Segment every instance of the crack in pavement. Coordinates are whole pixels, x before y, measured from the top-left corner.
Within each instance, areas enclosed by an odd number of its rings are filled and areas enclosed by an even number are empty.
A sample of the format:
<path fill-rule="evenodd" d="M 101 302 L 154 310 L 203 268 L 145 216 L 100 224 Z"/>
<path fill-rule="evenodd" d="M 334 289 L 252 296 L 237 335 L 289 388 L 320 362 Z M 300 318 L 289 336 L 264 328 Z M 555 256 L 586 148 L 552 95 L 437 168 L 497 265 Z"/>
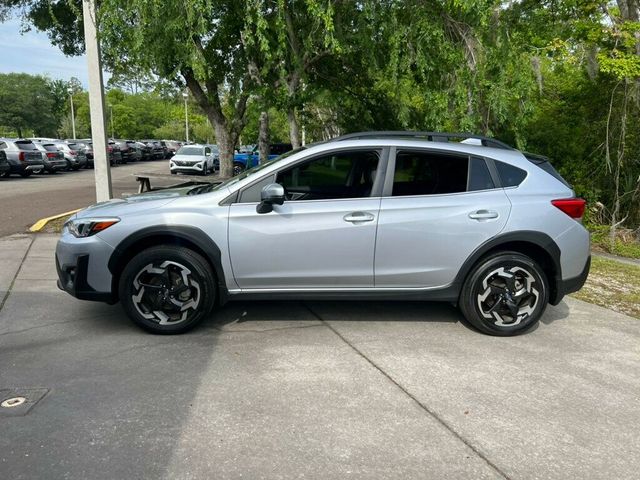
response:
<path fill-rule="evenodd" d="M 35 241 L 35 236 L 30 236 L 31 241 L 26 251 L 12 280 L 0 304 L 0 312 L 1 312 L 12 291 L 14 285 L 16 280 L 31 249 Z"/>
<path fill-rule="evenodd" d="M 495 464 L 483 453 L 468 440 L 463 437 L 462 434 L 455 430 L 450 424 L 411 393 L 388 373 L 361 351 L 318 314 L 307 304 L 303 302 L 303 304 L 307 310 L 337 336 L 341 340 L 362 358 L 379 372 L 406 395 L 425 412 L 439 423 L 456 438 L 469 448 L 493 470 L 506 480 L 510 480 L 509 476 Z"/>

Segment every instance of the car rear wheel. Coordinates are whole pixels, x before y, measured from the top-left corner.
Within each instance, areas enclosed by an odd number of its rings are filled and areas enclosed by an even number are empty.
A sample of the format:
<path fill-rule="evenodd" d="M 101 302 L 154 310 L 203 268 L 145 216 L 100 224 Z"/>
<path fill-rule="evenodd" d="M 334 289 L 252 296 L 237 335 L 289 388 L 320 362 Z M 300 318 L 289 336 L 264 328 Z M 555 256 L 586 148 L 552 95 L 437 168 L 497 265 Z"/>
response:
<path fill-rule="evenodd" d="M 549 298 L 548 281 L 544 272 L 534 260 L 518 252 L 498 252 L 480 261 L 472 270 L 465 281 L 460 298 L 460 307 L 465 317 L 470 324 L 482 332 L 497 336 L 510 336 L 522 333 L 533 327 L 539 320 L 546 308 Z"/>
<path fill-rule="evenodd" d="M 21 172 L 20 175 L 21 177 L 26 178 L 30 177 L 33 173 L 33 171 L 23 171 L 25 172 Z"/>
<path fill-rule="evenodd" d="M 170 246 L 160 246 L 147 249 L 135 256 L 127 265 L 122 274 L 119 287 L 119 294 L 122 305 L 129 316 L 137 325 L 150 332 L 158 334 L 177 334 L 186 332 L 205 319 L 212 309 L 215 302 L 216 284 L 214 276 L 208 263 L 202 256 L 187 248 Z"/>

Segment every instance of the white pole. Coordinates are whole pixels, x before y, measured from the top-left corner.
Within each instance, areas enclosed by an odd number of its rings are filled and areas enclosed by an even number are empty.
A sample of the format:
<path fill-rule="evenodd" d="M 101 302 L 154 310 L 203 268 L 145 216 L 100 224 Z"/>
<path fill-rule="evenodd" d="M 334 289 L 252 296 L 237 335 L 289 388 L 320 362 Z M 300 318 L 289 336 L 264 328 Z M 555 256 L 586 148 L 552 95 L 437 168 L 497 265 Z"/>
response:
<path fill-rule="evenodd" d="M 110 112 L 110 116 L 111 134 L 111 138 L 115 138 L 114 128 L 113 123 L 113 106 L 111 105 L 109 105 Z"/>
<path fill-rule="evenodd" d="M 185 123 L 186 139 L 186 143 L 189 143 L 189 134 L 188 113 L 188 107 L 187 103 L 188 95 L 185 91 L 183 94 L 183 96 L 185 104 Z"/>
<path fill-rule="evenodd" d="M 112 188 L 110 167 L 108 159 L 106 133 L 105 106 L 102 71 L 95 10 L 95 0 L 83 0 L 83 8 L 85 45 L 88 67 L 91 130 L 93 142 L 94 158 L 94 168 L 96 188 L 96 198 L 98 202 L 109 200 L 112 196 Z"/>
<path fill-rule="evenodd" d="M 75 141 L 76 137 L 75 118 L 75 117 L 73 101 L 73 92 L 72 88 L 69 88 L 68 90 L 70 97 L 70 102 L 72 121 L 72 130 L 73 138 Z"/>

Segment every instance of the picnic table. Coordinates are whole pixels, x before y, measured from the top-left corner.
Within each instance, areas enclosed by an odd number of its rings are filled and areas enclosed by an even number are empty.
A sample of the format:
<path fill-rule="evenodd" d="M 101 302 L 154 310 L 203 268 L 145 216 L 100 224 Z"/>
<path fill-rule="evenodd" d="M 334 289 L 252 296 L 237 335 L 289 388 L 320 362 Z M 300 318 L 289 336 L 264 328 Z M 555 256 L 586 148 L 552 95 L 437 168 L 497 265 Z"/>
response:
<path fill-rule="evenodd" d="M 166 174 L 151 172 L 132 173 L 139 185 L 138 193 L 167 188 L 182 187 L 192 185 L 221 183 L 227 178 L 223 178 L 218 175 L 201 176 L 174 174 Z M 166 187 L 160 187 L 153 189 L 151 186 L 151 179 L 174 180 L 179 183 Z"/>

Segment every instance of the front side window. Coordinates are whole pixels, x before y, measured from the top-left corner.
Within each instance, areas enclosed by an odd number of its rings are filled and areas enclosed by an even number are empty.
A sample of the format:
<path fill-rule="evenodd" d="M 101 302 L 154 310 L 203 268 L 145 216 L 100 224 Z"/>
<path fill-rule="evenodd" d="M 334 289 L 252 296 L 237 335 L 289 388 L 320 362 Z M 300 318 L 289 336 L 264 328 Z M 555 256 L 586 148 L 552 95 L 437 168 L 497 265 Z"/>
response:
<path fill-rule="evenodd" d="M 288 200 L 319 200 L 370 197 L 381 152 L 368 150 L 333 152 L 311 160 L 282 171 L 278 173 L 276 181 L 284 187 Z"/>
<path fill-rule="evenodd" d="M 467 181 L 469 166 L 469 160 L 467 156 L 457 156 L 431 152 L 411 151 L 399 151 L 396 155 L 396 164 L 395 168 L 392 195 L 397 196 L 431 195 L 457 193 L 467 191 Z"/>

